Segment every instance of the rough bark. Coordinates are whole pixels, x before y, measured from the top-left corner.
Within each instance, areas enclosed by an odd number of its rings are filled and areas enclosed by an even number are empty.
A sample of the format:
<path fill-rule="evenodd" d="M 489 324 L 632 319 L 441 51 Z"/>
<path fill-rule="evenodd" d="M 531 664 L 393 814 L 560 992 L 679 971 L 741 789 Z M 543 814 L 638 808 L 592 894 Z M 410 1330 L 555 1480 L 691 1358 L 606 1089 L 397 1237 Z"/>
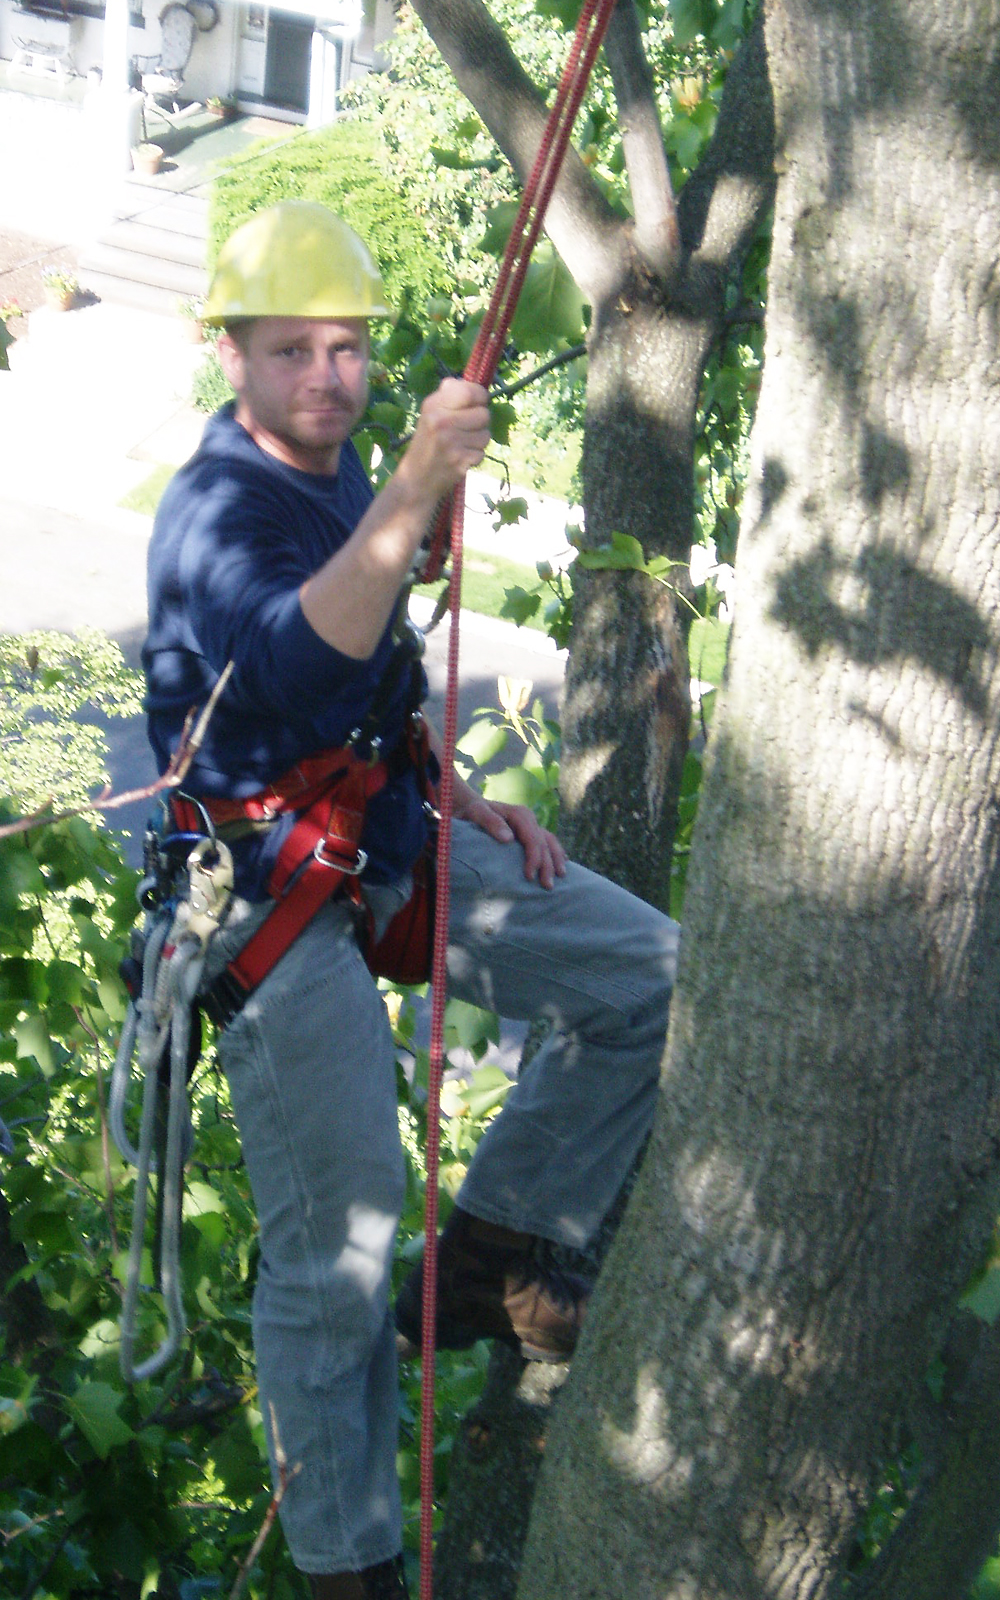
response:
<path fill-rule="evenodd" d="M 1000 4 L 927 3 L 919 15 L 883 0 L 770 0 L 765 31 L 780 154 L 765 371 L 753 446 L 754 489 L 740 539 L 737 618 L 724 699 L 716 717 L 688 890 L 685 939 L 654 1137 L 554 1419 L 525 1555 L 520 1599 L 818 1600 L 841 1593 L 867 1499 L 903 1438 L 929 1432 L 925 1374 L 991 1234 L 1000 1195 L 1000 389 L 1000 138 L 996 116 L 1000 53 Z M 959 1594 L 995 1523 L 1000 1449 L 988 1411 L 946 1397 L 930 1420 L 927 1480 L 870 1584 L 881 1600 Z M 972 1363 L 966 1396 L 989 1391 L 996 1344 L 987 1338 Z"/>
<path fill-rule="evenodd" d="M 1000 1509 L 1000 1327 L 987 1327 L 965 1314 L 960 1316 L 949 1345 L 960 1342 L 959 1373 L 944 1398 L 941 1435 L 930 1447 L 927 1472 L 904 1524 L 850 1593 L 857 1600 L 941 1600 L 941 1596 L 964 1594 L 985 1560 L 996 1552 Z M 962 1538 L 956 1546 L 955 1528 L 961 1528 Z"/>
<path fill-rule="evenodd" d="M 627 129 L 626 148 L 636 210 L 643 206 L 639 228 L 612 213 L 583 163 L 571 151 L 550 205 L 545 228 L 592 308 L 583 471 L 587 544 L 605 544 L 616 531 L 636 536 L 649 556 L 665 553 L 686 565 L 692 539 L 694 422 L 704 362 L 723 326 L 725 284 L 740 263 L 772 194 L 771 125 L 759 31 L 734 71 L 711 158 L 674 215 L 651 79 L 629 0 L 614 20 L 609 48 Z M 653 902 L 666 904 L 680 774 L 688 739 L 687 609 L 643 576 L 591 571 L 580 580 L 563 708 L 562 831 L 575 856 Z M 461 86 L 522 179 L 535 158 L 544 117 L 544 104 L 480 0 L 417 0 L 417 10 Z"/>
<path fill-rule="evenodd" d="M 615 530 L 635 535 L 650 556 L 665 551 L 686 564 L 692 536 L 694 420 L 705 360 L 723 326 L 724 288 L 739 266 L 773 194 L 773 126 L 759 25 L 731 69 L 715 139 L 674 209 L 651 78 L 630 0 L 617 9 L 606 46 L 621 117 L 634 209 L 643 216 L 637 230 L 611 212 L 582 162 L 570 152 L 546 218 L 546 229 L 593 309 L 583 483 L 589 543 L 603 544 Z M 575 856 L 654 902 L 666 906 L 676 805 L 690 716 L 685 609 L 643 575 L 585 574 L 579 592 L 563 723 L 563 827 Z M 556 1382 L 540 1398 L 520 1380 L 519 1364 L 497 1353 L 482 1403 L 467 1420 L 456 1456 L 436 1568 L 436 1594 L 443 1600 L 504 1600 L 516 1586 L 535 1468 Z M 480 0 L 415 0 L 417 11 L 462 88 L 523 180 L 534 159 L 544 119 L 543 102 Z"/>
<path fill-rule="evenodd" d="M 523 1362 L 517 1353 L 498 1345 L 494 1349 L 483 1394 L 464 1418 L 454 1446 L 450 1470 L 452 1486 L 443 1527 L 435 1552 L 434 1589 L 437 1600 L 511 1600 L 517 1589 L 523 1541 L 538 1474 L 544 1455 L 550 1410 L 566 1377 L 567 1367 Z"/>

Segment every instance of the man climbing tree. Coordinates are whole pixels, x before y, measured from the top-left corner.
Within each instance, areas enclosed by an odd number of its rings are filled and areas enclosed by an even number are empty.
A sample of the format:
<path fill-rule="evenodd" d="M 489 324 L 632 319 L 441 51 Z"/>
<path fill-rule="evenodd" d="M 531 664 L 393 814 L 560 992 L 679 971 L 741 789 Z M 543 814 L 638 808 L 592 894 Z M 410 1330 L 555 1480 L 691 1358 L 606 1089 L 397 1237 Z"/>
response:
<path fill-rule="evenodd" d="M 260 1224 L 261 1264 L 254 1293 L 254 1344 L 276 1488 L 289 1549 L 319 1600 L 403 1600 L 402 1517 L 397 1481 L 396 1331 L 418 1345 L 424 1309 L 419 1268 L 389 1310 L 390 1271 L 405 1186 L 391 1029 L 374 977 L 394 975 L 382 952 L 400 913 L 407 931 L 431 832 L 436 764 L 419 708 L 427 685 L 404 618 L 410 568 L 439 501 L 483 454 L 490 434 L 486 391 L 478 384 L 449 377 L 424 401 L 411 441 L 388 483 L 374 496 L 349 436 L 366 408 L 370 319 L 386 314 L 381 277 L 365 245 L 344 222 L 318 203 L 288 200 L 260 211 L 233 234 L 220 254 L 206 308 L 236 399 L 212 418 L 198 451 L 172 481 L 159 509 L 149 551 L 150 628 L 144 652 L 152 746 L 164 772 L 183 735 L 186 708 L 216 694 L 215 710 L 172 810 L 162 851 L 200 831 L 232 847 L 236 892 L 210 945 L 204 1003 L 220 1030 L 220 1045 Z M 455 779 L 446 960 L 453 993 L 512 1017 L 549 1019 L 550 1037 L 479 1145 L 441 1238 L 436 1304 L 438 1345 L 465 1349 L 483 1337 L 500 1338 L 534 1361 L 568 1360 L 584 1313 L 586 1286 L 555 1275 L 540 1245 L 584 1243 L 597 1228 L 648 1131 L 675 965 L 678 927 L 649 906 L 571 861 L 526 807 L 491 803 Z M 414 981 L 427 975 L 428 952 L 406 946 Z"/>

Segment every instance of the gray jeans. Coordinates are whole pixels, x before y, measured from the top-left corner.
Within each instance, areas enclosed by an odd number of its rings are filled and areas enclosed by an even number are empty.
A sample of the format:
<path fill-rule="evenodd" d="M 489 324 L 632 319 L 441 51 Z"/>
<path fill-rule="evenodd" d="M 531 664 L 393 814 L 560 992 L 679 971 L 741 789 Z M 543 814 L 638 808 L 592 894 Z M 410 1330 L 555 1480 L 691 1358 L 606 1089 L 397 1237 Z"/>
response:
<path fill-rule="evenodd" d="M 265 1418 L 273 1407 L 287 1463 L 303 1467 L 281 1502 L 281 1519 L 294 1562 L 306 1574 L 357 1570 L 392 1557 L 401 1548 L 401 1516 L 395 1468 L 398 1411 L 395 1341 L 389 1302 L 389 1278 L 405 1180 L 397 1117 L 395 1057 L 385 1005 L 359 954 L 349 911 L 334 903 L 318 914 L 222 1036 L 219 1054 L 229 1082 L 260 1226 L 261 1257 L 253 1309 L 254 1342 Z M 461 1206 L 482 1218 L 573 1246 L 585 1242 L 605 1215 L 650 1125 L 677 958 L 678 926 L 620 888 L 572 863 L 550 892 L 524 879 L 520 847 L 498 844 L 475 827 L 453 824 L 448 992 L 517 1020 L 545 1016 L 554 1024 L 549 1038 L 481 1141 L 460 1193 Z M 211 954 L 219 966 L 249 937 L 263 910 L 239 902 Z M 381 891 L 378 909 L 386 910 L 393 891 Z"/>

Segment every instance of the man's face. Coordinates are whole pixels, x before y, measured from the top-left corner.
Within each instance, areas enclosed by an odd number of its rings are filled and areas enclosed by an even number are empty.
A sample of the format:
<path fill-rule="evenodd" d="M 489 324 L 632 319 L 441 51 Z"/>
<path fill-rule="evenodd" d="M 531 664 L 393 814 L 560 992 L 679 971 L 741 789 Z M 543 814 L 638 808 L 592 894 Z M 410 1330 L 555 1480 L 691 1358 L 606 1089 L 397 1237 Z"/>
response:
<path fill-rule="evenodd" d="M 219 338 L 219 354 L 225 372 L 237 395 L 236 417 L 263 449 L 301 470 L 327 474 L 336 472 L 341 448 L 365 410 L 368 394 L 369 329 L 365 319 L 317 320 L 294 317 L 264 317 L 253 322 L 235 338 L 226 332 Z"/>

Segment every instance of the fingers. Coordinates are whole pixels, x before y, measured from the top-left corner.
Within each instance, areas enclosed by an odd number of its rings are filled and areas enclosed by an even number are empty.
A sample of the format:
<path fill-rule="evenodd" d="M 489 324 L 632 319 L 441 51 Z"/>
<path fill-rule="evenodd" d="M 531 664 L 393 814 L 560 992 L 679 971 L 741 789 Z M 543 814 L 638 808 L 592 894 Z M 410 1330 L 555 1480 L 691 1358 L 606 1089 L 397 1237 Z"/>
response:
<path fill-rule="evenodd" d="M 524 866 L 525 876 L 538 881 L 543 888 L 550 889 L 554 886 L 555 879 L 564 875 L 566 866 L 566 856 L 555 836 L 539 828 L 537 838 L 524 845 L 525 861 Z"/>
<path fill-rule="evenodd" d="M 530 880 L 537 880 L 543 888 L 552 889 L 556 878 L 565 875 L 567 858 L 564 849 L 556 836 L 541 827 L 531 810 L 522 806 L 497 807 L 509 824 L 514 836 L 521 845 L 524 853 L 524 874 Z"/>
<path fill-rule="evenodd" d="M 455 791 L 456 802 L 455 814 L 478 827 L 499 843 L 506 844 L 517 842 L 523 850 L 525 877 L 540 884 L 543 888 L 552 889 L 556 878 L 565 876 L 567 857 L 558 837 L 541 827 L 529 807 L 485 800 L 464 785 Z"/>
<path fill-rule="evenodd" d="M 456 378 L 448 378 L 424 401 L 410 448 L 419 458 L 423 470 L 429 474 L 440 494 L 446 493 L 462 476 L 481 462 L 490 442 L 490 417 L 487 391 L 481 386 Z"/>

